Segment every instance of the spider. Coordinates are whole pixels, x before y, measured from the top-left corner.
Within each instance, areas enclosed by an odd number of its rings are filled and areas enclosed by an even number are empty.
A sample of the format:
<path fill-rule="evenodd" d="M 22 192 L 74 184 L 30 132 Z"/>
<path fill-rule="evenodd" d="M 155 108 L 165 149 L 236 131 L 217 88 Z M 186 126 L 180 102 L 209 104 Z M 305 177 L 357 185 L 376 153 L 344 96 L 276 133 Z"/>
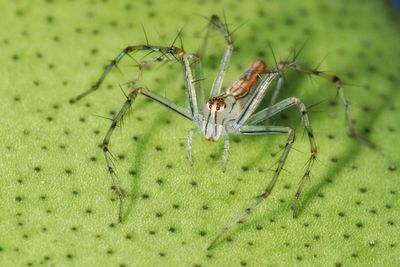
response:
<path fill-rule="evenodd" d="M 310 155 L 306 165 L 304 174 L 301 179 L 293 200 L 292 208 L 294 217 L 298 216 L 299 200 L 317 157 L 317 147 L 305 104 L 298 97 L 290 97 L 281 101 L 276 101 L 285 79 L 283 72 L 286 69 L 320 77 L 334 83 L 344 108 L 345 119 L 348 127 L 350 136 L 356 138 L 357 134 L 349 115 L 349 105 L 344 94 L 342 80 L 337 76 L 299 65 L 295 60 L 275 62 L 274 68 L 267 69 L 265 63 L 261 60 L 257 60 L 228 88 L 222 91 L 222 84 L 234 47 L 232 37 L 226 22 L 222 22 L 217 15 L 213 15 L 210 19 L 207 32 L 202 45 L 197 53 L 188 53 L 184 49 L 174 46 L 176 38 L 171 46 L 156 46 L 148 44 L 128 46 L 119 53 L 105 69 L 98 81 L 88 90 L 71 100 L 71 104 L 99 89 L 104 80 L 109 73 L 120 61 L 123 57 L 137 51 L 146 51 L 150 54 L 159 54 L 160 56 L 139 62 L 139 75 L 132 82 L 124 103 L 119 111 L 112 120 L 111 125 L 102 143 L 102 148 L 108 170 L 112 180 L 112 187 L 119 199 L 119 210 L 118 219 L 122 223 L 122 205 L 125 194 L 119 183 L 112 164 L 112 155 L 109 149 L 109 144 L 114 130 L 134 102 L 138 95 L 142 95 L 164 106 L 194 123 L 197 126 L 189 131 L 186 144 L 189 162 L 193 164 L 192 151 L 192 136 L 200 131 L 207 140 L 216 141 L 222 137 L 224 143 L 222 157 L 223 171 L 228 161 L 230 144 L 228 136 L 234 134 L 253 135 L 288 135 L 287 139 L 272 178 L 262 194 L 258 195 L 253 203 L 243 210 L 228 223 L 213 240 L 207 249 L 211 249 L 221 237 L 238 223 L 270 195 L 282 170 L 295 139 L 295 131 L 292 127 L 269 125 L 268 119 L 293 106 L 297 107 L 310 144 Z M 136 87 L 135 82 L 139 77 L 144 67 L 154 62 L 178 61 L 182 65 L 186 86 L 186 91 L 189 108 L 180 106 L 168 99 L 158 95 L 143 87 Z M 212 85 L 210 96 L 202 108 L 201 93 L 197 94 L 194 76 L 194 63 L 198 63 L 200 71 L 208 40 L 210 33 L 215 27 L 225 39 L 226 45 L 215 80 Z M 255 112 L 274 82 L 275 80 L 275 90 L 272 95 L 270 105 L 260 111 Z"/>

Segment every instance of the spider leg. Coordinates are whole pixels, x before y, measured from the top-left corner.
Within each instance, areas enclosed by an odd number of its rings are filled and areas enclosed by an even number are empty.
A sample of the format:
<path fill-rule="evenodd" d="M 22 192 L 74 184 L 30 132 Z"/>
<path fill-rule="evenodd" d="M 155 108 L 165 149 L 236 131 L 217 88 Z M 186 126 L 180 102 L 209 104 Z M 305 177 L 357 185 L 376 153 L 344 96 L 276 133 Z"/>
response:
<path fill-rule="evenodd" d="M 264 200 L 266 199 L 271 192 L 274 186 L 283 167 L 289 152 L 295 139 L 295 131 L 289 127 L 275 126 L 244 126 L 240 128 L 239 133 L 243 134 L 254 135 L 267 134 L 265 135 L 276 134 L 288 134 L 288 138 L 284 149 L 279 160 L 279 162 L 274 174 L 273 178 L 263 194 L 257 197 L 256 201 L 251 205 L 242 211 L 229 222 L 216 237 L 211 243 L 208 248 L 209 249 L 213 248 L 214 246 L 224 234 L 234 227 L 238 223 L 256 207 Z"/>
<path fill-rule="evenodd" d="M 338 92 L 340 98 L 344 108 L 345 116 L 345 120 L 349 130 L 349 135 L 353 138 L 362 143 L 374 149 L 375 145 L 369 141 L 364 139 L 359 136 L 354 126 L 351 118 L 349 112 L 349 104 L 346 98 L 344 93 L 343 82 L 338 76 L 330 74 L 320 71 L 311 69 L 304 66 L 300 65 L 295 62 L 283 61 L 278 64 L 280 69 L 287 68 L 291 70 L 307 74 L 308 75 L 312 75 L 320 77 L 324 79 L 332 82 L 336 85 Z"/>
<path fill-rule="evenodd" d="M 272 95 L 269 105 L 269 107 L 272 107 L 276 102 L 280 92 L 283 86 L 284 82 L 284 77 L 279 74 L 278 75 L 278 79 L 276 83 L 275 89 Z M 268 126 L 269 124 L 270 114 L 267 112 L 265 115 L 265 125 Z"/>
<path fill-rule="evenodd" d="M 234 48 L 233 43 L 232 37 L 228 29 L 226 22 L 223 24 L 217 15 L 212 15 L 209 24 L 206 35 L 204 39 L 201 47 L 198 52 L 198 57 L 203 60 L 208 43 L 209 38 L 212 30 L 215 26 L 223 36 L 226 42 L 226 46 L 224 52 L 224 54 L 221 60 L 219 68 L 218 73 L 213 83 L 211 91 L 209 96 L 214 96 L 219 95 L 227 68 Z"/>
<path fill-rule="evenodd" d="M 307 133 L 310 145 L 310 157 L 306 165 L 306 170 L 303 176 L 300 181 L 299 186 L 294 198 L 292 206 L 293 213 L 293 217 L 297 217 L 299 208 L 299 204 L 300 198 L 304 190 L 304 186 L 309 179 L 311 173 L 311 169 L 315 162 L 317 157 L 317 148 L 313 132 L 308 116 L 306 107 L 304 103 L 299 99 L 295 97 L 291 97 L 284 100 L 269 108 L 263 110 L 253 115 L 256 118 L 266 118 L 265 115 L 273 116 L 276 114 L 293 106 L 297 106 L 299 110 L 301 116 L 301 120 Z M 254 123 L 251 117 L 248 121 L 249 124 Z M 257 121 L 259 123 L 263 121 Z"/>
<path fill-rule="evenodd" d="M 193 73 L 193 83 L 196 84 L 197 96 L 197 104 L 200 108 L 201 107 L 203 106 L 205 101 L 204 86 L 204 80 L 205 80 L 203 71 L 202 62 L 201 60 L 197 58 L 198 59 L 194 60 L 191 64 L 191 66 Z"/>
<path fill-rule="evenodd" d="M 185 76 L 186 84 L 186 91 L 188 96 L 190 108 L 192 113 L 193 117 L 197 117 L 199 113 L 197 102 L 197 100 L 192 72 L 190 65 L 189 60 L 196 60 L 197 58 L 195 55 L 187 53 L 178 47 L 172 46 L 167 47 L 163 46 L 139 45 L 135 45 L 133 46 L 129 46 L 122 50 L 111 62 L 106 68 L 96 83 L 89 89 L 76 97 L 69 102 L 73 103 L 78 101 L 89 94 L 99 89 L 101 85 L 106 77 L 110 72 L 121 60 L 125 55 L 129 55 L 136 51 L 149 51 L 149 53 L 160 53 L 162 56 L 167 55 L 171 55 L 178 61 L 182 64 L 183 70 Z"/>
<path fill-rule="evenodd" d="M 298 214 L 299 205 L 299 201 L 304 189 L 305 184 L 308 180 L 310 176 L 310 171 L 316 159 L 317 155 L 317 147 L 315 141 L 313 132 L 308 116 L 306 107 L 304 103 L 299 99 L 295 97 L 290 97 L 276 104 L 271 107 L 268 107 L 258 112 L 250 117 L 247 122 L 250 125 L 254 125 L 262 123 L 265 121 L 267 115 L 271 117 L 280 112 L 293 106 L 297 106 L 300 112 L 302 121 L 308 136 L 310 144 L 310 149 L 311 155 L 307 163 L 306 167 L 306 171 L 302 178 L 298 189 L 296 193 L 294 198 L 292 207 L 293 211 L 293 215 L 295 218 Z"/>
<path fill-rule="evenodd" d="M 257 125 L 265 122 L 267 113 L 269 117 L 272 117 L 286 109 L 287 109 L 301 102 L 298 98 L 294 97 L 290 97 L 286 99 L 279 102 L 272 106 L 263 109 L 249 117 L 247 121 L 246 122 L 247 125 Z"/>
<path fill-rule="evenodd" d="M 112 180 L 112 184 L 116 194 L 119 200 L 119 210 L 118 219 L 120 223 L 122 220 L 123 200 L 125 196 L 124 192 L 119 184 L 118 178 L 113 168 L 111 160 L 112 156 L 109 149 L 109 146 L 111 139 L 114 130 L 118 124 L 123 118 L 126 113 L 132 105 L 138 94 L 143 95 L 163 105 L 179 114 L 187 119 L 192 120 L 192 116 L 188 110 L 175 104 L 171 101 L 163 97 L 157 95 L 146 89 L 140 87 L 138 88 L 132 88 L 127 96 L 125 102 L 119 111 L 112 120 L 111 125 L 104 138 L 102 144 L 102 149 L 104 153 L 107 166 L 109 172 Z"/>
<path fill-rule="evenodd" d="M 240 213 L 230 222 L 214 240 L 209 247 L 210 248 L 216 243 L 223 234 L 227 232 L 235 225 L 246 216 L 257 206 L 270 195 L 286 160 L 290 149 L 295 139 L 294 130 L 288 127 L 274 126 L 260 126 L 252 125 L 250 124 L 261 123 L 266 120 L 266 114 L 272 116 L 293 106 L 297 106 L 300 112 L 301 118 L 308 135 L 310 146 L 310 152 L 311 154 L 306 166 L 306 170 L 302 178 L 301 178 L 299 187 L 295 195 L 292 206 L 293 212 L 293 216 L 296 217 L 298 213 L 299 199 L 304 189 L 305 183 L 309 180 L 311 169 L 316 160 L 317 154 L 317 149 L 312 128 L 308 117 L 306 107 L 302 101 L 295 97 L 291 97 L 277 103 L 271 107 L 265 109 L 255 114 L 247 120 L 248 124 L 239 128 L 239 133 L 248 135 L 265 134 L 288 134 L 289 136 L 286 145 L 278 163 L 278 166 L 270 183 L 263 193 L 257 198 L 255 202 Z"/>
<path fill-rule="evenodd" d="M 199 132 L 200 131 L 199 128 L 192 128 L 194 129 L 190 129 L 187 137 L 186 148 L 186 149 L 188 153 L 188 157 L 189 163 L 192 167 L 193 163 L 192 150 L 192 139 L 193 135 Z"/>
<path fill-rule="evenodd" d="M 255 89 L 253 94 L 248 100 L 232 125 L 228 130 L 229 133 L 233 133 L 237 132 L 240 127 L 244 124 L 253 113 L 259 105 L 267 92 L 269 87 L 278 74 L 273 72 L 270 72 L 264 77 L 262 79 Z"/>
<path fill-rule="evenodd" d="M 224 172 L 226 171 L 226 167 L 229 159 L 229 153 L 230 145 L 229 136 L 226 131 L 225 129 L 223 132 L 224 144 L 224 146 L 222 158 L 222 171 Z"/>

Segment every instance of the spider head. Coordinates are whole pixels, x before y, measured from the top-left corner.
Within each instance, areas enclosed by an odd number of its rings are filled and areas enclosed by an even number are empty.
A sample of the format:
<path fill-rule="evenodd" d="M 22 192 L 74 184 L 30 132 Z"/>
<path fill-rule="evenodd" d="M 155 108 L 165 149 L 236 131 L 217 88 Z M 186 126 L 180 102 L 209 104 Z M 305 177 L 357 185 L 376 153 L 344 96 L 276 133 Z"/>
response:
<path fill-rule="evenodd" d="M 205 138 L 211 141 L 216 141 L 220 138 L 223 129 L 222 120 L 225 116 L 226 106 L 227 106 L 223 97 L 217 96 L 218 97 L 213 97 L 209 99 L 205 105 L 203 112 L 204 117 L 202 125 L 202 130 Z"/>
<path fill-rule="evenodd" d="M 208 109 L 211 114 L 215 114 L 221 112 L 225 109 L 226 105 L 226 104 L 223 98 L 221 97 L 212 97 L 207 101 L 207 105 L 206 103 Z"/>

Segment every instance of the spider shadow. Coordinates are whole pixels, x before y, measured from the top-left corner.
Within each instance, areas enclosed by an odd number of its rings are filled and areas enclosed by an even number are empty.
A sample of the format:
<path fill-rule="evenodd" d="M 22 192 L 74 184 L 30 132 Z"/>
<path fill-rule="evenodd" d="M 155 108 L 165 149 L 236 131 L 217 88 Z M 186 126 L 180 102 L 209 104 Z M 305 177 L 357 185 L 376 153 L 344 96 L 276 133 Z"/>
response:
<path fill-rule="evenodd" d="M 335 164 L 329 168 L 325 176 L 326 179 L 320 179 L 319 183 L 311 187 L 304 195 L 301 207 L 306 207 L 308 204 L 314 197 L 316 195 L 328 184 L 327 179 L 329 178 L 336 177 L 343 170 L 345 166 L 348 166 L 348 162 L 350 162 L 357 158 L 364 149 L 368 149 L 364 145 L 357 143 L 354 139 L 349 147 L 342 154 L 341 160 L 342 164 Z M 367 123 L 372 128 L 382 114 L 385 110 L 385 107 L 389 106 L 395 102 L 396 97 L 391 97 L 390 99 L 386 99 L 379 104 L 372 108 L 376 111 L 369 116 L 368 115 L 368 120 L 362 120 L 361 124 L 365 125 Z M 393 96 L 398 94 L 399 92 L 393 89 L 388 94 Z M 382 151 L 378 146 L 376 152 Z"/>
<path fill-rule="evenodd" d="M 135 148 L 136 152 L 134 157 L 135 161 L 132 167 L 134 171 L 134 175 L 131 176 L 131 183 L 132 181 L 131 189 L 128 195 L 129 197 L 129 201 L 124 209 L 123 216 L 123 221 L 128 218 L 130 214 L 133 210 L 135 202 L 139 200 L 139 195 L 141 191 L 139 186 L 141 178 L 141 172 L 143 165 L 143 155 L 148 147 L 150 139 L 151 141 L 152 134 L 156 129 L 160 127 L 160 121 L 164 120 L 166 116 L 158 116 L 148 128 L 149 130 L 141 135 L 140 139 L 139 139 Z M 139 105 L 132 107 L 138 109 L 143 105 Z M 137 99 L 140 100 L 147 101 L 144 97 Z"/>

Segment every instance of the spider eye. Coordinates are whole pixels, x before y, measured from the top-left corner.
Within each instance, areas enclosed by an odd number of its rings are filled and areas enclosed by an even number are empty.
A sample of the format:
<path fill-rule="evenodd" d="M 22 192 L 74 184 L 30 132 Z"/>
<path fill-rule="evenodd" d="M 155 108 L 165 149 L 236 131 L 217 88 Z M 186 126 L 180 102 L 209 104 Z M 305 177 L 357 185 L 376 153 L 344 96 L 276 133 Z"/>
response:
<path fill-rule="evenodd" d="M 220 109 L 219 105 L 218 107 L 217 105 L 216 110 L 219 111 Z"/>
<path fill-rule="evenodd" d="M 212 105 L 210 103 L 208 107 L 211 111 L 212 108 Z"/>

